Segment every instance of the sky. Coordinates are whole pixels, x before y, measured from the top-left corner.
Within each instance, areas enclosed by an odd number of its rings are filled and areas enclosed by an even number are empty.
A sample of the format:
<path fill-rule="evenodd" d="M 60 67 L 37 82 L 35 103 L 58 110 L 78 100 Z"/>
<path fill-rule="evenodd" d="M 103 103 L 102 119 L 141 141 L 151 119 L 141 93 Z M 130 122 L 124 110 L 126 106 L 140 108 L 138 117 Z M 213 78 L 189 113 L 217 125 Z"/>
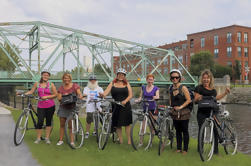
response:
<path fill-rule="evenodd" d="M 157 46 L 186 39 L 187 34 L 215 28 L 237 24 L 251 27 L 251 0 L 168 0 L 0 0 L 0 22 L 25 21 L 42 21 L 83 30 L 86 31 L 127 40 L 150 45 Z"/>

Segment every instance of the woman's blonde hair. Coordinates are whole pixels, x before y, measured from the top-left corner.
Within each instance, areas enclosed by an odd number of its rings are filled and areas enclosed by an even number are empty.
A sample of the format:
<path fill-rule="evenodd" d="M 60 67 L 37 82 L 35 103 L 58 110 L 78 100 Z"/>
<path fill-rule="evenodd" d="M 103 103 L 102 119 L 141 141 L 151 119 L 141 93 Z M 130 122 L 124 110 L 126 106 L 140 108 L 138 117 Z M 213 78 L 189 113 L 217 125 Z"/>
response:
<path fill-rule="evenodd" d="M 69 77 L 72 82 L 72 77 L 70 73 L 64 73 L 62 77 L 62 81 L 63 81 L 65 77 Z"/>
<path fill-rule="evenodd" d="M 202 85 L 203 83 L 203 77 L 204 75 L 208 75 L 210 79 L 209 87 L 213 89 L 214 89 L 214 77 L 212 73 L 209 69 L 206 69 L 202 71 L 200 77 L 199 81 L 200 79 L 199 84 Z"/>

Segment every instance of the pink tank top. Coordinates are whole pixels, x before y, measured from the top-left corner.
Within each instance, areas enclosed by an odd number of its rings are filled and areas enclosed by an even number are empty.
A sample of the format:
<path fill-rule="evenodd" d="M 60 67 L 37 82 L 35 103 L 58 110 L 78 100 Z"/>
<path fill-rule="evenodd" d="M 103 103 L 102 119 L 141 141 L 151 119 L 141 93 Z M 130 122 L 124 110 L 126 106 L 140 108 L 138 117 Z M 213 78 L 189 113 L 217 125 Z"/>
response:
<path fill-rule="evenodd" d="M 39 83 L 39 85 L 37 89 L 38 93 L 39 98 L 40 97 L 44 96 L 48 96 L 52 94 L 50 90 L 50 83 L 48 82 L 45 88 L 41 87 Z M 53 106 L 55 106 L 54 100 L 52 99 L 47 99 L 49 100 L 39 101 L 38 100 L 38 104 L 37 107 L 40 108 L 49 108 Z"/>

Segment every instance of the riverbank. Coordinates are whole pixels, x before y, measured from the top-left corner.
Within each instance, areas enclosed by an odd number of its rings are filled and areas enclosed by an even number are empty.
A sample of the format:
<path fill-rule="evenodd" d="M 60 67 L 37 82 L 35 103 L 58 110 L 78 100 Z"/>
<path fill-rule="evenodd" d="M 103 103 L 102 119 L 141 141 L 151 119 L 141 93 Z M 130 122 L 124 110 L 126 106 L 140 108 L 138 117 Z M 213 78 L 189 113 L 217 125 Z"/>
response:
<path fill-rule="evenodd" d="M 157 165 L 188 166 L 188 165 L 199 166 L 203 165 L 208 166 L 220 166 L 224 165 L 233 166 L 244 166 L 249 165 L 251 161 L 251 157 L 247 155 L 240 153 L 234 156 L 226 155 L 222 147 L 220 147 L 220 154 L 213 157 L 211 161 L 203 163 L 202 162 L 197 151 L 197 140 L 190 138 L 190 145 L 188 154 L 185 157 L 184 155 L 175 153 L 175 148 L 171 149 L 167 147 L 163 154 L 159 157 L 157 154 L 158 144 L 158 139 L 155 137 L 152 148 L 148 151 L 138 152 L 132 149 L 131 145 L 123 144 L 121 145 L 112 143 L 111 138 L 109 141 L 107 146 L 105 150 L 99 150 L 96 143 L 95 139 L 96 138 L 92 136 L 85 140 L 84 146 L 80 149 L 76 150 L 72 150 L 66 143 L 61 146 L 57 146 L 55 145 L 58 140 L 59 128 L 59 120 L 55 115 L 54 120 L 54 126 L 53 131 L 51 137 L 52 144 L 48 145 L 43 142 L 37 145 L 33 143 L 35 139 L 36 134 L 34 130 L 31 130 L 26 133 L 25 140 L 33 156 L 41 165 L 46 166 L 54 166 L 71 165 L 78 166 L 82 165 L 95 166 L 99 165 L 108 166 L 129 166 L 127 165 L 136 166 L 150 166 Z M 18 110 L 11 109 L 12 116 L 16 121 L 21 112 Z M 83 119 L 81 119 L 82 123 L 85 124 Z M 124 136 L 124 142 L 127 142 Z"/>

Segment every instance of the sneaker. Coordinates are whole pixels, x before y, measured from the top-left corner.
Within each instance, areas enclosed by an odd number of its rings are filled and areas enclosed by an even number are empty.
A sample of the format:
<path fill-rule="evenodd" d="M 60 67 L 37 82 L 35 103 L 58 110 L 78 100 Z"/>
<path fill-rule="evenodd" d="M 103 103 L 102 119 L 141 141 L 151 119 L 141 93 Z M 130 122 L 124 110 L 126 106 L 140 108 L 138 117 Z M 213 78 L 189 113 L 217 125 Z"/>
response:
<path fill-rule="evenodd" d="M 89 135 L 89 133 L 87 131 L 85 134 L 85 139 L 88 139 Z"/>
<path fill-rule="evenodd" d="M 63 141 L 60 141 L 55 145 L 59 146 L 63 144 Z"/>
<path fill-rule="evenodd" d="M 45 140 L 46 145 L 47 144 L 51 144 L 51 142 L 47 137 Z"/>
<path fill-rule="evenodd" d="M 96 132 L 93 132 L 92 135 L 95 136 L 96 136 Z"/>
<path fill-rule="evenodd" d="M 69 143 L 73 146 L 75 146 L 75 143 L 73 142 Z"/>
<path fill-rule="evenodd" d="M 40 144 L 38 143 L 42 140 L 40 139 L 35 139 L 37 140 L 33 143 L 38 144 Z"/>
<path fill-rule="evenodd" d="M 143 143 L 139 143 L 138 145 L 138 149 L 139 148 L 143 146 Z"/>

